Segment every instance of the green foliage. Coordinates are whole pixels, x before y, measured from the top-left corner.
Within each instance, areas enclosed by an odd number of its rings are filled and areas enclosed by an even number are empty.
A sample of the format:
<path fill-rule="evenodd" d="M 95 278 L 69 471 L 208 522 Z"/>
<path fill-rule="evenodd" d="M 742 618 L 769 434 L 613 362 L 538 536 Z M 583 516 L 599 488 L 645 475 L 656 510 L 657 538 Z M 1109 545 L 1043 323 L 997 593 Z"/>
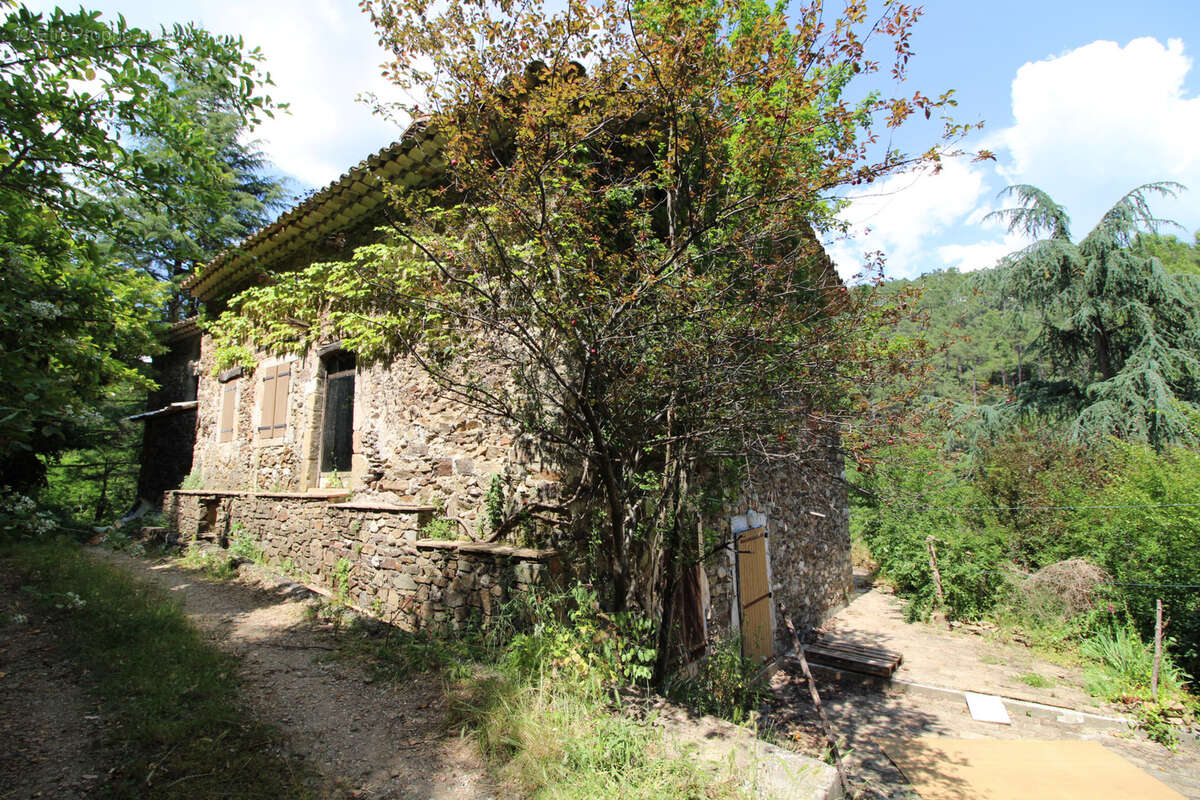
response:
<path fill-rule="evenodd" d="M 117 196 L 178 211 L 181 206 L 207 207 L 216 202 L 227 177 L 213 133 L 193 117 L 197 106 L 183 102 L 182 86 L 203 87 L 219 95 L 228 118 L 248 125 L 271 111 L 270 99 L 257 91 L 267 79 L 257 68 L 258 53 L 244 53 L 240 39 L 213 36 L 191 25 L 178 25 L 154 35 L 118 22 L 103 22 L 98 12 L 54 10 L 43 14 L 6 3 L 0 29 L 0 351 L 0 484 L 26 489 L 42 484 L 46 459 L 73 448 L 88 450 L 113 426 L 105 404 L 150 387 L 142 357 L 158 351 L 151 325 L 160 317 L 166 293 L 152 276 L 129 269 L 112 245 L 131 211 L 108 199 Z M 155 141 L 155 152 L 137 145 Z"/>
<path fill-rule="evenodd" d="M 1147 637 L 1153 629 L 1155 600 L 1162 599 L 1175 641 L 1172 652 L 1187 671 L 1200 667 L 1200 593 L 1188 588 L 1200 575 L 1200 507 L 1193 505 L 1200 496 L 1200 453 L 1178 445 L 1157 450 L 1145 444 L 1112 440 L 1105 445 L 1086 448 L 1058 439 L 1051 430 L 1022 429 L 982 450 L 978 457 L 948 454 L 930 447 L 897 447 L 883 451 L 873 471 L 861 473 L 855 482 L 874 497 L 859 500 L 851 521 L 855 534 L 866 542 L 884 574 L 910 602 L 910 614 L 921 618 L 934 606 L 934 589 L 925 540 L 933 536 L 950 613 L 963 618 L 994 614 L 1002 624 L 1032 630 L 1051 647 L 1076 646 L 1110 618 L 1096 609 L 1109 604 Z M 1100 568 L 1117 586 L 1101 586 L 1092 611 L 1053 607 L 1052 599 L 1028 591 L 1026 574 L 1068 559 L 1083 559 Z"/>
<path fill-rule="evenodd" d="M 296 759 L 280 755 L 284 744 L 276 731 L 247 717 L 239 691 L 237 659 L 211 646 L 187 621 L 184 613 L 162 591 L 96 561 L 63 539 L 8 551 L 5 555 L 15 560 L 73 658 L 86 670 L 106 717 L 115 723 L 104 727 L 107 744 L 119 757 L 105 777 L 104 797 L 160 800 L 208 798 L 240 799 L 314 796 L 307 785 L 314 776 Z"/>
<path fill-rule="evenodd" d="M 533 621 L 530 628 L 514 635 L 503 656 L 503 662 L 508 670 L 516 674 L 530 674 L 546 669 L 571 681 L 594 682 L 603 685 L 646 685 L 652 677 L 657 652 L 655 648 L 657 629 L 652 620 L 633 612 L 602 613 L 594 590 L 577 583 L 568 594 L 531 598 L 527 617 Z M 558 619 L 557 608 L 568 606 L 565 622 Z"/>
<path fill-rule="evenodd" d="M 500 474 L 494 474 L 490 482 L 488 489 L 484 496 L 484 505 L 486 516 L 490 531 L 494 532 L 499 529 L 504 521 L 505 516 L 504 512 L 505 507 L 504 483 Z"/>
<path fill-rule="evenodd" d="M 244 345 L 236 344 L 224 344 L 214 349 L 214 360 L 213 375 L 235 367 L 240 367 L 251 372 L 256 368 L 257 362 L 254 352 Z"/>
<path fill-rule="evenodd" d="M 210 580 L 225 582 L 235 579 L 238 575 L 237 562 L 223 551 L 217 551 L 201 546 L 199 542 L 193 541 L 185 549 L 183 554 L 176 562 L 184 568 L 201 572 Z"/>
<path fill-rule="evenodd" d="M 1052 375 L 1023 384 L 1018 396 L 1025 411 L 1052 415 L 1068 421 L 1071 438 L 1088 442 L 1111 434 L 1160 446 L 1172 442 L 1196 440 L 1188 419 L 1200 406 L 1200 277 L 1167 271 L 1151 249 L 1136 246 L 1138 235 L 1156 231 L 1161 222 L 1148 208 L 1151 195 L 1175 196 L 1183 187 L 1166 181 L 1137 187 L 1119 200 L 1078 244 L 1070 239 L 1070 221 L 1065 209 L 1034 186 L 1012 186 L 1005 192 L 1016 197 L 1018 206 L 998 213 L 1015 233 L 1047 237 L 1007 257 L 1000 267 L 1003 291 L 1037 314 L 1039 326 L 1035 346 L 1039 360 L 1053 367 Z"/>
<path fill-rule="evenodd" d="M 1200 672 L 1200 590 L 1181 588 L 1200 583 L 1200 507 L 1193 505 L 1200 496 L 1200 452 L 1185 447 L 1168 447 L 1159 452 L 1146 445 L 1126 443 L 1115 445 L 1108 456 L 1109 480 L 1089 498 L 1089 504 L 1107 508 L 1078 510 L 1064 525 L 1064 536 L 1089 545 L 1097 561 L 1120 583 L 1150 585 L 1122 587 L 1120 603 L 1143 636 L 1149 636 L 1153 629 L 1156 599 L 1163 599 L 1165 614 L 1171 621 L 1169 633 L 1177 640 L 1175 654 L 1190 673 Z"/>
<path fill-rule="evenodd" d="M 1038 673 L 1034 672 L 1030 672 L 1016 676 L 1017 680 L 1033 688 L 1048 688 L 1054 685 L 1053 681 Z"/>
<path fill-rule="evenodd" d="M 331 574 L 331 579 L 334 590 L 334 596 L 336 601 L 341 604 L 346 604 L 349 600 L 350 576 L 352 566 L 350 561 L 344 557 L 338 559 Z"/>
<path fill-rule="evenodd" d="M 1135 241 L 1135 248 L 1147 257 L 1158 259 L 1169 273 L 1200 275 L 1200 232 L 1198 232 L 1190 245 L 1172 235 L 1156 234 L 1139 234 Z"/>
<path fill-rule="evenodd" d="M 158 351 L 150 329 L 162 294 L 151 279 L 132 273 L 102 258 L 95 247 L 76 242 L 54 217 L 5 193 L 0 183 L 0 348 L 6 356 L 0 360 L 0 484 L 28 490 L 41 484 L 45 469 L 40 457 L 58 454 L 73 443 L 81 444 L 116 426 L 100 409 L 110 409 L 116 394 L 146 390 L 150 385 L 138 356 Z"/>
<path fill-rule="evenodd" d="M 53 514 L 39 506 L 31 497 L 8 487 L 0 487 L 0 542 L 32 538 L 45 535 L 57 529 L 58 522 Z"/>
<path fill-rule="evenodd" d="M 946 458 L 940 450 L 927 446 L 896 446 L 882 450 L 872 470 L 860 474 L 858 484 L 874 498 L 861 505 L 851 517 L 855 533 L 867 543 L 884 576 L 896 585 L 899 592 L 910 599 L 909 613 L 914 617 L 926 617 L 936 604 L 934 584 L 926 541 L 933 536 L 949 614 L 974 619 L 992 607 L 1004 582 L 997 573 L 1005 557 L 1005 535 L 993 518 L 961 509 L 986 504 L 978 491 L 964 480 L 970 465 L 963 459 Z"/>
<path fill-rule="evenodd" d="M 182 480 L 180 488 L 186 490 L 197 490 L 205 488 L 205 483 L 202 471 L 197 468 L 193 468 Z"/>
<path fill-rule="evenodd" d="M 1162 703 L 1144 702 L 1136 705 L 1134 711 L 1140 729 L 1152 740 L 1171 750 L 1175 750 L 1179 743 L 1179 736 L 1169 711 Z"/>
<path fill-rule="evenodd" d="M 569 800 L 682 797 L 720 800 L 744 797 L 735 774 L 701 763 L 686 751 L 681 752 L 664 741 L 663 731 L 651 720 L 637 719 L 609 706 L 610 697 L 589 682 L 579 683 L 562 674 L 536 672 L 518 677 L 507 673 L 478 676 L 460 683 L 451 694 L 453 720 L 474 731 L 487 758 L 496 765 L 500 777 L 515 784 L 523 796 Z"/>
<path fill-rule="evenodd" d="M 707 654 L 696 666 L 695 675 L 679 677 L 666 688 L 669 697 L 701 713 L 711 714 L 736 723 L 746 721 L 747 713 L 756 707 L 765 695 L 767 688 L 762 666 L 742 656 L 739 637 L 727 637 L 710 644 Z"/>
<path fill-rule="evenodd" d="M 454 541 L 460 539 L 460 531 L 458 523 L 454 520 L 444 516 L 437 516 L 427 522 L 421 529 L 421 534 L 424 538 L 449 541 Z"/>
<path fill-rule="evenodd" d="M 234 534 L 230 543 L 229 552 L 236 556 L 258 563 L 263 562 L 263 552 L 256 537 L 247 530 L 240 527 L 235 523 L 235 529 L 230 532 Z"/>
<path fill-rule="evenodd" d="M 994 270 L 965 274 L 950 269 L 928 273 L 916 279 L 888 281 L 879 288 L 884 295 L 912 304 L 915 314 L 897 323 L 896 334 L 928 341 L 933 371 L 923 389 L 929 396 L 966 405 L 1005 400 L 1018 384 L 1039 374 L 1041 366 L 1030 357 L 1037 316 L 1001 293 Z M 919 292 L 914 299 L 904 300 L 904 292 Z"/>

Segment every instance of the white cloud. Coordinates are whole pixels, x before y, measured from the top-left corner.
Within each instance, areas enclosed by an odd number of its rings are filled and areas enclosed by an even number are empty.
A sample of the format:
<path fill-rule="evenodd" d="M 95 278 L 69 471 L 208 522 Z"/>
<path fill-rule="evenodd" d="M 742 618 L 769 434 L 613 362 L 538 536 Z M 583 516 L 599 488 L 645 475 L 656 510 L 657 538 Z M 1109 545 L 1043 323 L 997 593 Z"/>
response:
<path fill-rule="evenodd" d="M 1132 187 L 1155 180 L 1175 180 L 1200 189 L 1200 98 L 1185 96 L 1185 79 L 1192 65 L 1181 40 L 1172 39 L 1165 45 L 1152 38 L 1138 38 L 1121 47 L 1115 42 L 1097 41 L 1054 58 L 1025 64 L 1018 70 L 1012 84 L 1014 125 L 998 133 L 994 140 L 1012 156 L 1000 173 L 1012 182 L 1031 183 L 1046 190 L 1072 214 L 1075 236 L 1084 236 L 1108 207 Z M 1189 229 L 1200 225 L 1200 203 L 1184 198 L 1183 202 L 1156 204 L 1155 209 L 1166 215 L 1178 215 Z"/>
<path fill-rule="evenodd" d="M 367 106 L 354 100 L 363 91 L 373 91 L 385 99 L 398 99 L 398 92 L 380 77 L 380 66 L 389 56 L 376 42 L 374 31 L 367 17 L 354 6 L 322 0 L 302 4 L 289 0 L 263 0 L 250 6 L 235 2 L 206 3 L 203 10 L 204 21 L 216 30 L 237 30 L 250 45 L 261 46 L 276 86 L 271 90 L 275 100 L 290 103 L 289 113 L 277 115 L 254 132 L 278 168 L 307 183 L 318 186 L 329 182 L 364 157 L 394 140 L 401 133 L 397 126 L 372 115 Z"/>
<path fill-rule="evenodd" d="M 850 206 L 839 215 L 850 227 L 851 240 L 835 242 L 828 249 L 844 278 L 861 271 L 863 251 L 882 250 L 887 258 L 887 274 L 892 277 L 911 276 L 946 266 L 929 256 L 929 240 L 960 224 L 979 207 L 981 198 L 987 191 L 983 170 L 961 161 L 951 160 L 945 162 L 941 171 L 936 173 L 928 171 L 895 175 L 866 188 L 849 194 Z"/>
<path fill-rule="evenodd" d="M 1200 97 L 1187 97 L 1185 80 L 1192 66 L 1182 41 L 1174 38 L 1166 44 L 1144 37 L 1124 46 L 1100 40 L 1060 55 L 1019 67 L 1012 83 L 1013 125 L 991 134 L 977 146 L 996 150 L 999 163 L 950 162 L 940 175 L 895 176 L 873 191 L 851 193 L 852 205 L 842 216 L 851 226 L 851 238 L 832 243 L 828 248 L 844 277 L 859 272 L 863 251 L 884 250 L 890 277 L 905 277 L 949 266 L 965 271 L 990 267 L 1002 256 L 1028 243 L 1004 231 L 998 222 L 985 219 L 997 206 L 995 191 L 1010 183 L 1033 183 L 1069 210 L 1076 238 L 1084 236 L 1112 204 L 1133 187 L 1157 180 L 1174 180 L 1192 188 L 1177 200 L 1155 199 L 1151 208 L 1162 217 L 1177 220 L 1190 232 L 1200 228 L 1200 204 L 1193 193 L 1200 192 Z"/>
<path fill-rule="evenodd" d="M 953 244 L 943 245 L 936 248 L 939 263 L 946 268 L 952 267 L 963 273 L 993 267 L 1003 257 L 1029 244 L 1023 237 L 1012 234 L 1005 234 L 1002 238 L 977 242 L 969 244 Z"/>
<path fill-rule="evenodd" d="M 268 90 L 276 101 L 289 103 L 290 111 L 265 122 L 253 134 L 277 168 L 312 186 L 325 185 L 354 164 L 397 138 L 402 131 L 396 124 L 372 115 L 370 108 L 354 99 L 362 92 L 374 92 L 385 100 L 401 100 L 400 92 L 381 77 L 380 65 L 392 56 L 378 45 L 373 25 L 356 4 L 334 0 L 258 0 L 252 4 L 239 0 L 176 0 L 168 4 L 155 0 L 91 0 L 87 6 L 102 11 L 109 20 L 122 12 L 131 25 L 152 29 L 177 22 L 193 21 L 214 32 L 242 36 L 247 47 L 260 47 L 275 85 Z M 55 0 L 32 0 L 30 6 L 40 11 L 56 6 Z"/>

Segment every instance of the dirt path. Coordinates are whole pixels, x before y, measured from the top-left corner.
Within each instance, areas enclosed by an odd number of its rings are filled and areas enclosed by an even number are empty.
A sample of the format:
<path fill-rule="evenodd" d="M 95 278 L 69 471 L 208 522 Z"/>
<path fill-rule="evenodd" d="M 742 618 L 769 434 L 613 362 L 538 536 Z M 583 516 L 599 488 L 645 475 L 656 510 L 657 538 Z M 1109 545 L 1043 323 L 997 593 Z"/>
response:
<path fill-rule="evenodd" d="M 883 587 L 873 587 L 862 593 L 822 628 L 840 638 L 867 645 L 899 651 L 905 657 L 895 675 L 896 679 L 948 688 L 994 694 L 1105 715 L 1120 714 L 1119 709 L 1104 704 L 1086 693 L 1081 670 L 1042 659 L 1025 646 L 998 642 L 960 629 L 952 630 L 929 624 L 910 624 L 905 621 L 904 604 Z M 1049 686 L 1032 686 L 1022 676 L 1037 683 L 1048 682 Z"/>
<path fill-rule="evenodd" d="M 169 563 L 96 550 L 97 555 L 163 587 L 181 604 L 190 618 L 222 648 L 240 657 L 247 712 L 283 730 L 291 748 L 319 769 L 329 783 L 328 793 L 355 798 L 467 798 L 490 798 L 498 795 L 473 744 L 446 731 L 444 698 L 437 680 L 424 675 L 399 686 L 378 684 L 353 664 L 323 659 L 332 648 L 331 638 L 305 621 L 306 596 L 294 586 L 255 569 L 243 568 L 251 580 L 225 583 L 210 582 Z"/>
<path fill-rule="evenodd" d="M 27 594 L 21 592 L 19 579 L 14 573 L 0 573 L 0 797 L 4 800 L 42 797 L 69 800 L 85 797 L 108 769 L 107 759 L 96 743 L 103 739 L 103 722 L 84 688 L 77 668 L 62 654 L 53 636 L 41 627 L 41 618 Z"/>
<path fill-rule="evenodd" d="M 963 702 L 921 692 L 902 693 L 854 680 L 841 682 L 818 677 L 822 700 L 837 734 L 848 746 L 848 764 L 861 797 L 915 800 L 916 796 L 880 746 L 884 739 L 928 737 L 1018 739 L 1032 740 L 1095 739 L 1188 798 L 1200 800 L 1200 748 L 1186 743 L 1175 753 L 1134 733 L 1102 733 L 1010 712 L 1012 726 L 974 721 Z M 1081 692 L 1079 672 L 1038 659 L 1024 646 L 992 642 L 972 634 L 904 622 L 902 605 L 893 595 L 876 589 L 866 592 L 824 627 L 840 636 L 903 652 L 904 664 L 896 676 L 902 680 L 953 689 L 984 692 L 1087 711 L 1114 713 Z M 783 670 L 775 675 L 763 722 L 777 737 L 810 754 L 823 751 L 823 734 L 803 679 Z M 1026 685 L 1016 677 L 1031 672 L 1055 679 L 1055 686 L 1039 690 Z"/>

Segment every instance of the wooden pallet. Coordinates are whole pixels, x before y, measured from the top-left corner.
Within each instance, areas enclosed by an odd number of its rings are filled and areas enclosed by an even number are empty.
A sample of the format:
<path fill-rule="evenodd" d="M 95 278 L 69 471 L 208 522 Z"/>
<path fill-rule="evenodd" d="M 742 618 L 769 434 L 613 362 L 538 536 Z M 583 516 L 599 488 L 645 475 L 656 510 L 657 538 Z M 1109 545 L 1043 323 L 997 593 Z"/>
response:
<path fill-rule="evenodd" d="M 879 677 L 890 678 L 902 661 L 902 653 L 863 645 L 822 635 L 819 635 L 815 641 L 804 645 L 805 655 L 811 663 L 832 668 L 862 673 Z"/>

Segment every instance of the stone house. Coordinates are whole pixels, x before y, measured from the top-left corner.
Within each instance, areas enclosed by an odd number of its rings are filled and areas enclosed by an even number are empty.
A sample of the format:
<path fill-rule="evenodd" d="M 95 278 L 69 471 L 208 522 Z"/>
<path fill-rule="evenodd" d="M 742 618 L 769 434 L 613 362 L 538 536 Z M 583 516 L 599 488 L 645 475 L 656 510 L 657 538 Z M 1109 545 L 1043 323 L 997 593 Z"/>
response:
<path fill-rule="evenodd" d="M 255 368 L 216 371 L 213 340 L 192 320 L 175 325 L 167 335 L 168 351 L 155 361 L 163 383 L 144 418 L 147 424 L 140 490 L 144 499 L 161 502 L 168 523 L 184 537 L 207 537 L 225 544 L 245 536 L 275 565 L 362 608 L 408 627 L 488 621 L 512 593 L 549 585 L 571 570 L 558 551 L 478 541 L 491 482 L 501 480 L 510 496 L 529 499 L 554 492 L 560 475 L 524 447 L 517 433 L 444 395 L 420 367 L 401 358 L 385 364 L 361 365 L 335 342 L 283 357 L 260 353 Z M 831 442 L 828 469 L 812 476 L 781 469 L 746 486 L 742 498 L 720 523 L 734 537 L 684 587 L 689 647 L 699 648 L 709 633 L 729 628 L 742 630 L 747 653 L 765 657 L 783 642 L 774 620 L 774 600 L 782 599 L 799 619 L 816 623 L 845 598 L 850 582 L 847 503 L 839 455 Z M 215 260 L 183 286 L 211 311 L 219 312 L 231 296 L 268 274 L 346 255 L 356 246 L 371 240 L 385 210 L 385 186 L 426 186 L 444 170 L 438 133 L 418 121 L 395 143 L 371 156 Z M 432 521 L 440 528 L 438 538 L 427 535 Z"/>

